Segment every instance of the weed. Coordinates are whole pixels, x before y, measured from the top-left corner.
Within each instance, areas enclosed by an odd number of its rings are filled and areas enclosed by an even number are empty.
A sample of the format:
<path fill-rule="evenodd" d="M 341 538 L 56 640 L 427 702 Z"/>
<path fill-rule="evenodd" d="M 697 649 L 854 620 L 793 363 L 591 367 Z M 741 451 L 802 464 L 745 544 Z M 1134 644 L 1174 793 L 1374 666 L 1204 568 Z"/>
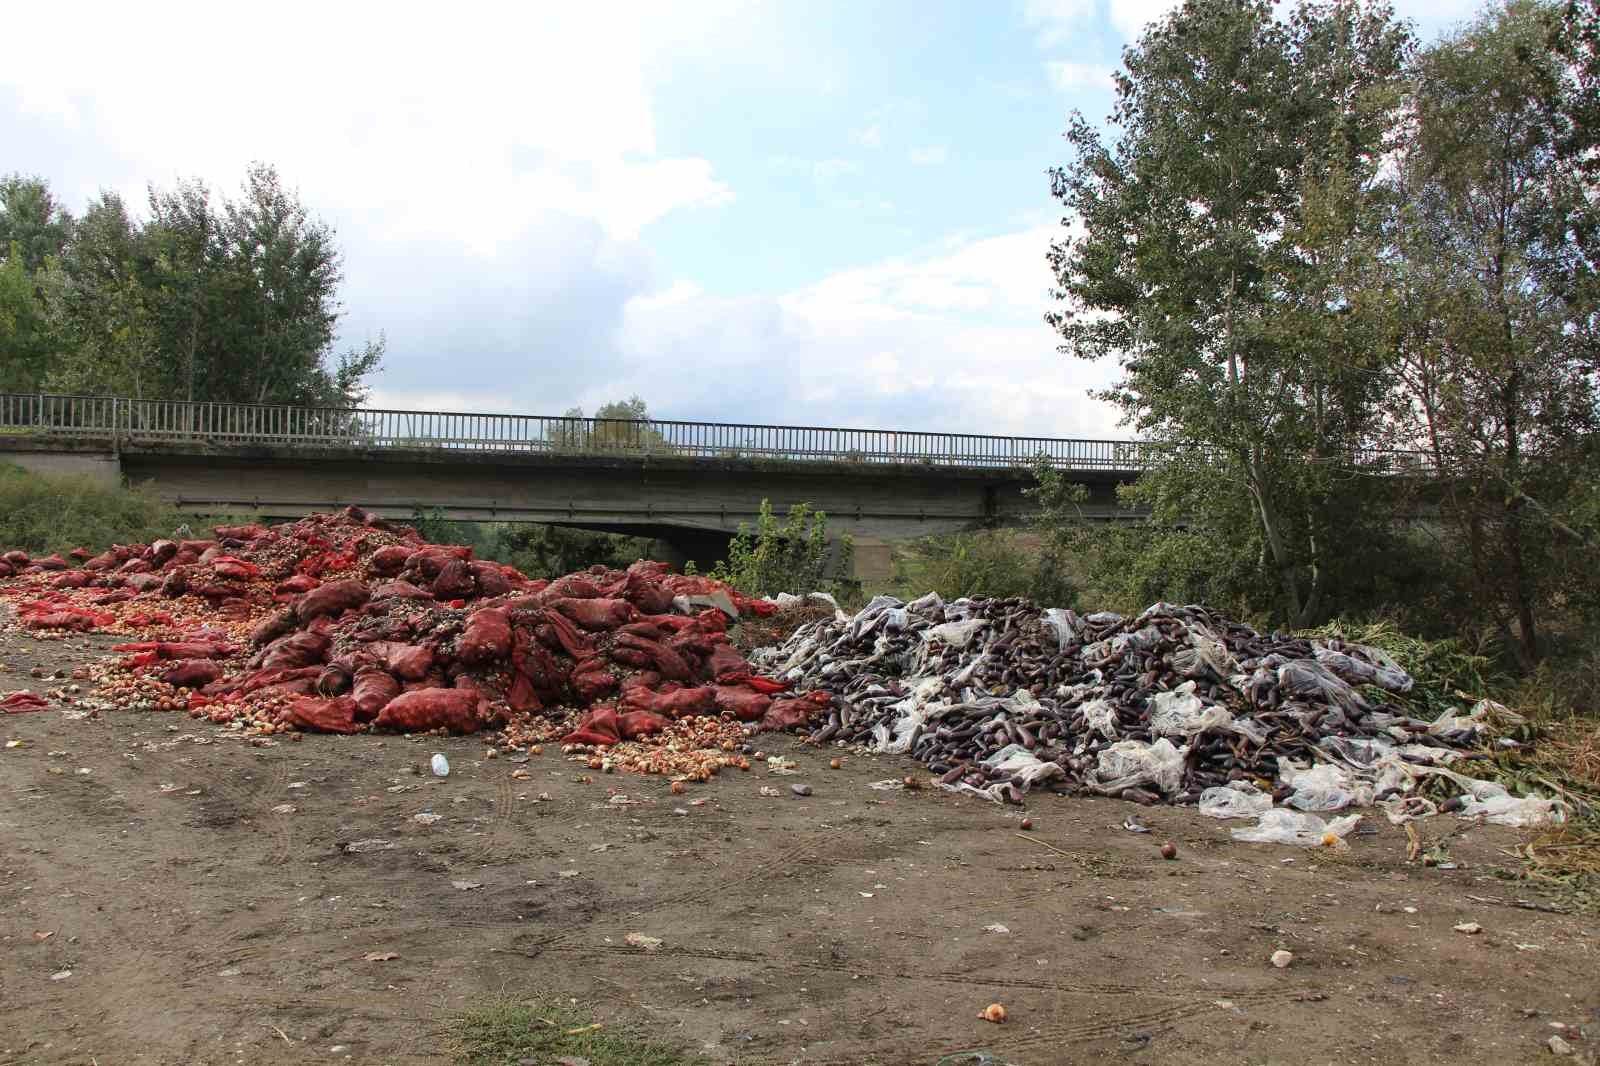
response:
<path fill-rule="evenodd" d="M 673 1047 L 649 1039 L 628 1028 L 599 1023 L 570 1001 L 547 995 L 524 999 L 501 998 L 479 1004 L 452 1017 L 447 1027 L 450 1053 L 461 1066 L 513 1066 L 524 1058 L 551 1063 L 564 1056 L 586 1059 L 593 1066 L 692 1066 L 705 1061 Z"/>

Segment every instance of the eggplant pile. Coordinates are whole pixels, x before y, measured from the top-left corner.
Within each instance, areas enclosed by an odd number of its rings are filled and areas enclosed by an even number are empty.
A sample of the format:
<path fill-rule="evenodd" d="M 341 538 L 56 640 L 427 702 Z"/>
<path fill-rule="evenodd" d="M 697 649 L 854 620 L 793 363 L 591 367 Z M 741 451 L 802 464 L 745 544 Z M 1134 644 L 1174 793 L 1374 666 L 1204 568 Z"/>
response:
<path fill-rule="evenodd" d="M 1196 802 L 1207 788 L 1227 786 L 1263 792 L 1307 810 L 1363 805 L 1409 790 L 1415 778 L 1406 768 L 1448 765 L 1482 730 L 1484 714 L 1419 721 L 1395 697 L 1411 691 L 1413 678 L 1379 648 L 1259 631 L 1202 606 L 1157 603 L 1135 617 L 1042 608 L 1021 598 L 971 598 L 947 602 L 931 593 L 911 602 L 880 595 L 855 615 L 840 613 L 798 629 L 786 643 L 753 656 L 759 670 L 802 689 L 830 693 L 834 709 L 811 739 L 865 745 L 877 752 L 910 754 L 949 787 L 1019 804 L 1029 788 L 1119 796 L 1141 802 Z M 1329 793 L 1329 772 L 1309 770 L 1329 763 L 1353 784 L 1341 793 Z"/>

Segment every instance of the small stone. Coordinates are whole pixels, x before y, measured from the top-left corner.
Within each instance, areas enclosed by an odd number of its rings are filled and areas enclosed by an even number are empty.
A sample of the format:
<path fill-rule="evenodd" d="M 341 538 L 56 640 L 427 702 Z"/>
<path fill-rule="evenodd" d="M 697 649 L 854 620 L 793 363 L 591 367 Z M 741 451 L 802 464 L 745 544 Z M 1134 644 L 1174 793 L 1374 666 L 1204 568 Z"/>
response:
<path fill-rule="evenodd" d="M 1270 960 L 1271 964 L 1276 968 L 1283 969 L 1287 968 L 1294 960 L 1294 954 L 1286 950 L 1281 949 L 1276 951 L 1271 955 Z"/>
<path fill-rule="evenodd" d="M 803 784 L 796 784 L 791 786 L 791 792 L 798 797 L 807 797 L 812 795 L 812 790 L 811 786 Z"/>
<path fill-rule="evenodd" d="M 73 974 L 73 970 L 61 970 L 50 975 L 50 980 L 55 981 L 60 981 L 70 978 Z"/>
<path fill-rule="evenodd" d="M 1482 931 L 1482 927 L 1479 923 L 1473 922 L 1467 922 L 1453 926 L 1454 931 L 1468 935 L 1476 935 Z"/>
<path fill-rule="evenodd" d="M 1559 1056 L 1569 1056 L 1575 1053 L 1574 1047 L 1568 1042 L 1558 1035 L 1552 1035 L 1547 1042 L 1547 1047 L 1552 1054 Z"/>

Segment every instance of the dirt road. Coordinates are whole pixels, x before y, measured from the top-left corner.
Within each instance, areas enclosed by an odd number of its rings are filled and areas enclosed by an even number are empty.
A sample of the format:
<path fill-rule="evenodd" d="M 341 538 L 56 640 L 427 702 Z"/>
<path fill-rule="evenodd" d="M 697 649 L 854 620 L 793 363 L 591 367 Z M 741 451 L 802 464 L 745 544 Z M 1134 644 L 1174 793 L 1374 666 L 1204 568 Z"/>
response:
<path fill-rule="evenodd" d="M 678 797 L 662 780 L 588 773 L 551 750 L 524 763 L 486 758 L 484 740 L 361 736 L 251 742 L 180 715 L 128 713 L 79 721 L 58 710 L 1 718 L 0 788 L 0 1063 L 444 1063 L 443 1019 L 486 996 L 556 991 L 592 1006 L 600 1017 L 634 1020 L 713 1062 L 929 1064 L 966 1049 L 1022 1066 L 1097 1061 L 1216 1063 L 1516 1062 L 1552 1059 L 1545 1042 L 1560 1032 L 1584 1055 L 1600 1043 L 1600 923 L 1514 905 L 1541 899 L 1499 875 L 1516 832 L 1435 818 L 1424 834 L 1451 834 L 1452 871 L 1405 864 L 1405 834 L 1370 815 L 1343 855 L 1231 842 L 1226 824 L 1183 810 L 1049 796 L 1031 800 L 1032 833 L 1018 834 L 1021 812 L 935 791 L 876 791 L 868 785 L 914 771 L 904 760 L 851 757 L 835 772 L 823 753 L 783 738 L 772 749 L 795 758 L 800 774 L 727 773 Z M 88 642 L 44 644 L 0 636 L 0 690 L 53 685 L 26 675 L 83 661 Z M 992 1000 L 1006 1004 L 1011 1020 L 994 1026 L 976 1016 Z M 442 780 L 425 769 L 430 753 L 444 751 L 454 769 Z M 1286 970 L 1267 963 L 1279 947 L 1295 955 Z M 1130 813 L 1144 818 L 1149 835 L 1121 828 Z M 661 940 L 654 949 L 628 943 L 630 932 Z M 1169 838 L 1180 847 L 1174 862 L 1157 850 Z"/>

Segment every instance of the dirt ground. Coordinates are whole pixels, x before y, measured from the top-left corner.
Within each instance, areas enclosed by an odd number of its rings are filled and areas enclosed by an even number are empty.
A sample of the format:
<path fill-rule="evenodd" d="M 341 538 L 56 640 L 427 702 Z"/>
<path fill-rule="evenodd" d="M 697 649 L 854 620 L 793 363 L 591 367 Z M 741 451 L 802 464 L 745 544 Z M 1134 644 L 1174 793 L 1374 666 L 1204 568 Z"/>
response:
<path fill-rule="evenodd" d="M 1555 1061 L 1545 1042 L 1563 1034 L 1583 1061 L 1600 1042 L 1600 921 L 1543 909 L 1554 905 L 1502 876 L 1516 832 L 1435 818 L 1424 836 L 1450 835 L 1451 871 L 1406 864 L 1405 833 L 1370 815 L 1344 854 L 1231 842 L 1226 824 L 1183 810 L 1049 796 L 1030 799 L 1031 833 L 1018 833 L 1023 812 L 936 791 L 875 791 L 868 785 L 915 770 L 907 760 L 851 756 L 834 772 L 825 753 L 783 737 L 769 747 L 798 761 L 798 775 L 729 772 L 678 797 L 659 779 L 596 774 L 588 785 L 553 746 L 525 763 L 485 758 L 485 740 L 360 736 L 251 741 L 179 715 L 126 713 L 93 719 L 60 710 L 1 717 L 0 785 L 0 1063 L 448 1063 L 444 1020 L 488 996 L 558 991 L 608 1019 L 635 1021 L 715 1063 L 931 1064 L 960 1051 L 986 1051 L 1005 1063 L 1436 1063 Z M 67 684 L 28 676 L 85 661 L 95 641 L 43 643 L 0 633 L 0 690 Z M 1010 1011 L 1004 1026 L 977 1018 L 992 1000 Z M 449 756 L 447 779 L 426 772 L 432 751 Z M 1132 813 L 1155 831 L 1139 835 L 1121 827 Z M 1281 971 L 1267 961 L 1281 947 L 1295 956 Z M 661 939 L 654 949 L 628 943 L 630 932 Z M 1166 839 L 1179 845 L 1175 862 L 1159 857 Z"/>

